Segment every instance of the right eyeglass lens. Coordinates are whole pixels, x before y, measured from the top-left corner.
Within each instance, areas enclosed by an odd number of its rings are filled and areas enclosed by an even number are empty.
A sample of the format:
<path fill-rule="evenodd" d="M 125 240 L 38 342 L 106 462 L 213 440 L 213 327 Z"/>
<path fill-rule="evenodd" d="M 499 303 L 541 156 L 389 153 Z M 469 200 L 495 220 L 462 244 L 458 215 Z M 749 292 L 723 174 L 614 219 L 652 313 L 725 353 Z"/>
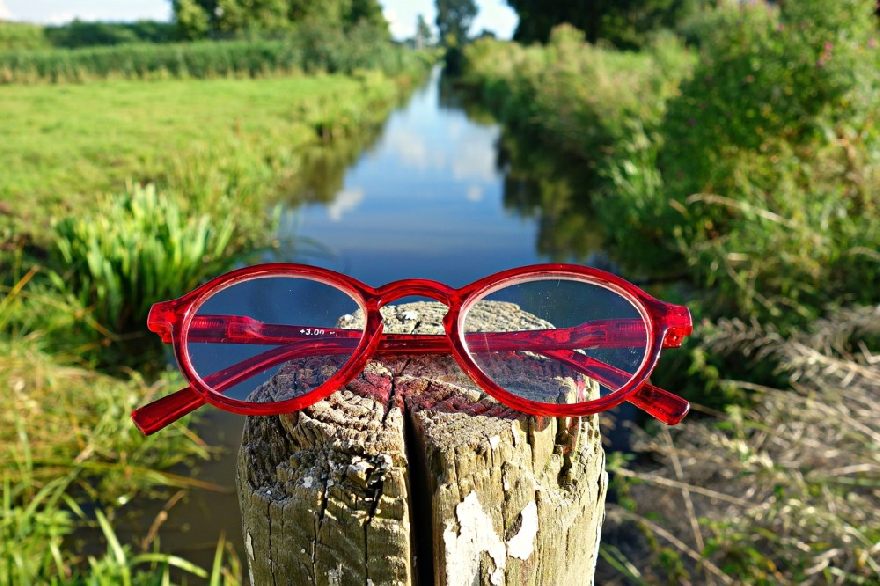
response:
<path fill-rule="evenodd" d="M 526 400 L 542 403 L 569 404 L 586 402 L 618 391 L 634 377 L 644 362 L 648 346 L 648 326 L 633 302 L 613 289 L 593 280 L 550 276 L 516 281 L 491 289 L 468 306 L 462 322 L 466 350 L 479 369 L 503 389 Z"/>
<path fill-rule="evenodd" d="M 187 351 L 195 371 L 212 391 L 236 400 L 251 403 L 273 403 L 304 396 L 325 382 L 347 363 L 364 335 L 363 324 L 352 315 L 359 315 L 360 304 L 345 291 L 317 280 L 290 276 L 270 276 L 250 279 L 218 290 L 194 308 L 194 316 L 185 335 Z"/>

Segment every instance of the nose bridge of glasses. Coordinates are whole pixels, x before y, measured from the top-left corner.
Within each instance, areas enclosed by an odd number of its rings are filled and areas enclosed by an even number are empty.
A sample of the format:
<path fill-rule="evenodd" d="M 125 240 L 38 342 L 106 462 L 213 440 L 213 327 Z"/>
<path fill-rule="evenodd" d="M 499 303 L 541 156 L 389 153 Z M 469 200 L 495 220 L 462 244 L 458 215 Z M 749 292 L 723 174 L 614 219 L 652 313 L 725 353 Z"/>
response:
<path fill-rule="evenodd" d="M 432 299 L 451 307 L 456 301 L 456 290 L 440 282 L 426 279 L 408 279 L 389 283 L 377 290 L 378 306 L 383 306 L 406 297 L 418 296 Z"/>

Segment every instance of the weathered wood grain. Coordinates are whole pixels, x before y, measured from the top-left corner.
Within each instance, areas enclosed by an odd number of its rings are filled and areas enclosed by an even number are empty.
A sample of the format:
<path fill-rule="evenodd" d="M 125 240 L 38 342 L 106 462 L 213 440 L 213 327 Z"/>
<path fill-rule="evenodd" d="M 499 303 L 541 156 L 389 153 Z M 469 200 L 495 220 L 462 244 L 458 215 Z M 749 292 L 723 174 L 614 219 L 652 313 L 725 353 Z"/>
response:
<path fill-rule="evenodd" d="M 363 373 L 338 393 L 298 413 L 276 417 L 248 418 L 238 459 L 238 490 L 250 576 L 252 584 L 329 585 L 437 584 L 442 585 L 589 585 L 593 581 L 607 482 L 596 417 L 576 420 L 530 417 L 501 405 L 481 391 L 448 356 L 394 356 L 371 361 Z M 439 303 L 415 303 L 382 309 L 386 332 L 439 334 L 446 308 Z M 480 321 L 489 327 L 521 321 L 524 328 L 545 325 L 512 305 L 497 303 L 481 309 Z M 257 393 L 273 393 L 279 385 L 290 385 L 305 361 L 287 365 Z M 571 392 L 571 381 L 558 376 L 559 392 Z"/>

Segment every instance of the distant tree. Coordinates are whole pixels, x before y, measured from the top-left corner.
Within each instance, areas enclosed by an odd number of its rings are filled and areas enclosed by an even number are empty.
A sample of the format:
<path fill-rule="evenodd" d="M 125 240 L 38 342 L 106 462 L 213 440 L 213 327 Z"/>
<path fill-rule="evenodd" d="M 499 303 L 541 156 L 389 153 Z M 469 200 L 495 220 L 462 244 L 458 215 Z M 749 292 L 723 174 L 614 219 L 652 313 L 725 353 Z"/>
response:
<path fill-rule="evenodd" d="M 415 40 L 415 44 L 417 48 L 423 48 L 427 46 L 431 43 L 432 36 L 432 32 L 430 27 L 422 14 L 418 14 L 417 20 Z"/>
<path fill-rule="evenodd" d="M 344 14 L 343 21 L 351 25 L 356 24 L 375 26 L 378 29 L 388 30 L 388 23 L 383 14 L 381 5 L 378 0 L 350 0 L 350 9 Z"/>
<path fill-rule="evenodd" d="M 171 0 L 180 35 L 188 39 L 203 38 L 207 36 L 226 36 L 252 30 L 272 31 L 285 30 L 297 23 L 306 22 L 346 29 L 364 25 L 375 28 L 387 37 L 388 25 L 383 16 L 379 0 L 323 0 L 319 2 L 312 0 Z"/>
<path fill-rule="evenodd" d="M 474 0 L 436 0 L 437 15 L 435 20 L 440 38 L 440 42 L 447 46 L 461 46 L 467 39 L 469 30 L 477 13 L 477 7 Z"/>
<path fill-rule="evenodd" d="M 178 32 L 181 38 L 188 40 L 195 40 L 206 37 L 211 28 L 211 19 L 205 8 L 198 3 L 197 0 L 173 0 L 172 5 L 175 16 Z"/>
<path fill-rule="evenodd" d="M 562 23 L 569 23 L 585 32 L 588 41 L 593 42 L 603 39 L 623 48 L 636 48 L 644 42 L 646 33 L 659 28 L 671 28 L 702 4 L 707 4 L 714 0 L 506 0 L 519 16 L 519 23 L 513 39 L 523 42 L 546 42 L 553 27 Z"/>
<path fill-rule="evenodd" d="M 279 30 L 289 27 L 291 23 L 288 14 L 288 5 L 287 0 L 216 0 L 216 5 L 213 11 L 215 16 L 215 30 L 223 35 L 248 30 Z"/>

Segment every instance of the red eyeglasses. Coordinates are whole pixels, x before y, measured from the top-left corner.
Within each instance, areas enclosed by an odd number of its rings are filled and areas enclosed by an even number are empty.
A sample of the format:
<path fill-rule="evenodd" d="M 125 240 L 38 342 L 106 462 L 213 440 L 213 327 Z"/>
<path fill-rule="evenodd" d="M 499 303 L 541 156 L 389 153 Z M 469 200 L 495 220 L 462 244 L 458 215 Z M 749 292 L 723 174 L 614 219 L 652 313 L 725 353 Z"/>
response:
<path fill-rule="evenodd" d="M 176 359 L 191 385 L 132 412 L 132 419 L 142 432 L 150 435 L 206 403 L 245 415 L 273 415 L 300 410 L 322 399 L 351 381 L 374 355 L 451 353 L 463 370 L 489 394 L 502 403 L 531 415 L 582 416 L 597 413 L 628 401 L 668 425 L 680 422 L 690 409 L 687 400 L 647 383 L 662 348 L 677 347 L 693 329 L 688 308 L 659 301 L 629 282 L 604 271 L 570 264 L 544 264 L 505 270 L 458 289 L 425 279 L 401 280 L 376 289 L 343 274 L 307 265 L 279 263 L 242 268 L 217 277 L 178 299 L 154 304 L 148 316 L 148 328 L 173 345 Z M 449 307 L 443 320 L 445 335 L 383 334 L 381 307 L 412 295 L 434 299 Z M 418 323 L 418 311 L 406 311 L 402 318 Z"/>

